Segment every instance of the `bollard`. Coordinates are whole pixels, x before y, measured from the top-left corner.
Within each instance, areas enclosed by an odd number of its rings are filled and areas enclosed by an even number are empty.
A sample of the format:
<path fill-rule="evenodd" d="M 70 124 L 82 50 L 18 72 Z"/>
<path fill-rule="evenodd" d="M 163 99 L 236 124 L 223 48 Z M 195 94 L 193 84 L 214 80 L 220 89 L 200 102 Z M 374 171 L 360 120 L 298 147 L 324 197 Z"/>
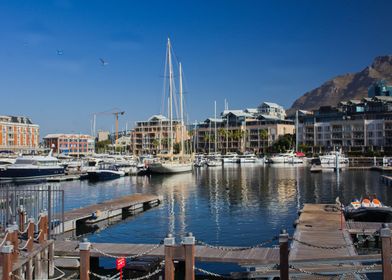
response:
<path fill-rule="evenodd" d="M 88 280 L 90 279 L 89 274 L 90 276 L 90 253 L 91 243 L 86 240 L 88 239 L 84 239 L 84 241 L 80 243 L 79 242 L 80 260 L 80 280 Z"/>
<path fill-rule="evenodd" d="M 7 241 L 7 245 L 5 245 L 2 247 L 1 248 L 2 260 L 3 258 L 2 267 L 2 279 L 5 280 L 9 280 L 11 279 L 12 271 L 12 261 L 13 245 L 11 245 L 9 241 Z"/>
<path fill-rule="evenodd" d="M 392 280 L 391 258 L 391 229 L 389 229 L 387 224 L 383 224 L 382 228 L 380 230 L 380 235 L 382 242 L 382 264 L 383 280 Z"/>
<path fill-rule="evenodd" d="M 192 232 L 188 233 L 186 237 L 183 238 L 183 242 L 185 255 L 185 279 L 188 280 L 194 280 L 195 278 L 194 268 L 195 262 L 195 237 L 190 233 Z"/>
<path fill-rule="evenodd" d="M 280 254 L 280 279 L 283 280 L 289 280 L 289 269 L 288 250 L 288 235 L 284 228 L 279 236 Z"/>
<path fill-rule="evenodd" d="M 164 243 L 165 249 L 164 247 L 165 259 L 165 280 L 174 280 L 174 273 L 175 271 L 173 258 L 173 254 L 175 243 L 175 238 L 171 235 L 173 234 L 168 234 L 166 238 L 164 239 Z"/>

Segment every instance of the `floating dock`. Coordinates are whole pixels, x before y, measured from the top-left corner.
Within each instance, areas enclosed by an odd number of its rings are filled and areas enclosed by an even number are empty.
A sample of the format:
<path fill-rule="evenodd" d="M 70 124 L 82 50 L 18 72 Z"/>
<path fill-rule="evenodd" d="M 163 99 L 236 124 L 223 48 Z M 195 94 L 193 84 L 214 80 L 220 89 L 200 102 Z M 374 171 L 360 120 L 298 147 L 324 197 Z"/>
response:
<path fill-rule="evenodd" d="M 79 224 L 87 224 L 96 223 L 110 218 L 140 209 L 144 209 L 158 205 L 162 201 L 161 197 L 155 195 L 141 194 L 135 194 L 126 196 L 81 208 L 72 210 L 64 213 L 64 217 L 63 221 L 64 227 L 64 232 L 75 230 Z M 61 223 L 60 227 L 63 227 Z"/>
<path fill-rule="evenodd" d="M 64 176 L 59 176 L 51 177 L 47 178 L 46 182 L 60 182 L 67 181 L 80 180 L 81 175 L 62 175 Z"/>

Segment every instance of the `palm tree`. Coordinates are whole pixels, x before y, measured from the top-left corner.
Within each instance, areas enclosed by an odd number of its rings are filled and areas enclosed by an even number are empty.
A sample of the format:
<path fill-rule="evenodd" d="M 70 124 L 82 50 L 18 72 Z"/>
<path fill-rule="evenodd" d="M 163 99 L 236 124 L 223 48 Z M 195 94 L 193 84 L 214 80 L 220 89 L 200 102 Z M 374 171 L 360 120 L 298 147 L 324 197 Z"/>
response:
<path fill-rule="evenodd" d="M 263 142 L 263 153 L 265 153 L 266 149 L 266 143 L 268 147 L 268 129 L 263 129 L 259 131 L 259 136 L 260 138 Z"/>

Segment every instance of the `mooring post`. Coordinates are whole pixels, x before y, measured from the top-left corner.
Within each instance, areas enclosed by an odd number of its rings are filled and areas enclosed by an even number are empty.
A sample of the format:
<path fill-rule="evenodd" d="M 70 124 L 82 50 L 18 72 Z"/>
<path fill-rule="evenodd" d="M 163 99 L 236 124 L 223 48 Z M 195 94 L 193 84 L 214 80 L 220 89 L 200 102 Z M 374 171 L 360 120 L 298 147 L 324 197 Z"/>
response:
<path fill-rule="evenodd" d="M 186 237 L 183 238 L 183 242 L 185 255 L 185 279 L 188 280 L 194 280 L 195 278 L 194 268 L 195 262 L 195 237 L 191 234 L 193 233 L 189 232 Z"/>
<path fill-rule="evenodd" d="M 11 245 L 10 241 L 7 241 L 7 244 L 1 247 L 2 261 L 3 259 L 2 266 L 2 279 L 5 280 L 9 280 L 11 279 L 12 271 L 12 261 L 13 245 Z"/>
<path fill-rule="evenodd" d="M 280 255 L 280 279 L 283 280 L 289 280 L 289 273 L 288 246 L 288 235 L 285 229 L 283 229 L 282 231 L 281 229 L 281 234 L 279 235 Z"/>
<path fill-rule="evenodd" d="M 48 252 L 48 263 L 49 261 L 48 268 L 48 273 L 51 278 L 54 274 L 54 242 L 53 242 L 49 245 Z"/>
<path fill-rule="evenodd" d="M 382 228 L 380 230 L 380 235 L 382 242 L 382 264 L 383 280 L 392 280 L 391 258 L 391 228 L 390 230 L 387 224 L 383 224 Z"/>
<path fill-rule="evenodd" d="M 80 280 L 89 280 L 90 278 L 90 253 L 91 243 L 86 240 L 88 239 L 84 239 L 84 241 L 80 243 L 79 242 L 80 260 Z"/>
<path fill-rule="evenodd" d="M 168 234 L 166 238 L 164 239 L 164 243 L 165 249 L 164 247 L 165 259 L 165 280 L 174 280 L 174 270 L 175 272 L 173 257 L 173 252 L 175 244 L 175 238 L 171 235 L 173 234 Z"/>
<path fill-rule="evenodd" d="M 47 216 L 45 212 L 41 212 L 43 213 L 40 213 L 39 223 L 38 225 L 39 231 L 39 235 L 38 240 L 40 244 L 44 243 L 45 239 L 46 241 L 47 235 L 46 224 L 46 220 Z"/>
<path fill-rule="evenodd" d="M 17 229 L 15 226 L 11 226 L 5 230 L 8 232 L 7 239 L 6 237 L 6 242 L 8 242 L 9 241 L 12 246 L 13 244 L 12 257 L 12 261 L 14 262 L 17 260 L 18 256 L 17 251 L 16 251 L 18 247 L 18 234 Z"/>

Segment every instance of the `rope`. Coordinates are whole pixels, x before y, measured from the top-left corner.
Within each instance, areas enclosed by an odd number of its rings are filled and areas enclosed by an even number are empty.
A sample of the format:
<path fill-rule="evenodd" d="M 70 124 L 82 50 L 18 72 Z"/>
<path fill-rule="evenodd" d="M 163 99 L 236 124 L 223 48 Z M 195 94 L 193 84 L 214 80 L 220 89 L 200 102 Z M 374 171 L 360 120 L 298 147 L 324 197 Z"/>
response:
<path fill-rule="evenodd" d="M 55 269 L 60 272 L 61 275 L 54 278 L 49 278 L 49 280 L 56 280 L 61 279 L 65 276 L 65 272 L 64 272 L 55 266 L 54 267 Z"/>
<path fill-rule="evenodd" d="M 43 232 L 44 231 L 40 230 L 37 237 L 33 239 L 35 240 L 33 241 L 38 241 L 40 236 Z"/>
<path fill-rule="evenodd" d="M 20 251 L 25 250 L 27 247 L 29 243 L 30 241 L 31 243 L 32 238 L 30 237 L 26 242 L 24 246 L 22 247 L 18 247 Z"/>
<path fill-rule="evenodd" d="M 205 246 L 210 248 L 217 249 L 224 251 L 244 251 L 262 247 L 267 244 L 271 243 L 274 241 L 278 240 L 278 237 L 273 237 L 273 238 L 262 242 L 253 246 L 245 247 L 240 247 L 234 248 L 230 247 L 218 246 L 209 244 L 199 240 L 198 239 L 196 243 L 199 245 Z"/>
<path fill-rule="evenodd" d="M 0 243 L 0 247 L 4 246 L 7 240 L 7 239 L 9 232 L 7 231 L 4 237 L 2 242 Z"/>
<path fill-rule="evenodd" d="M 140 253 L 130 256 L 125 257 L 123 258 L 130 259 L 134 259 L 148 254 L 154 250 L 160 247 L 161 245 L 162 244 L 158 244 L 149 249 L 144 252 Z M 103 251 L 93 246 L 91 246 L 91 250 L 92 249 L 101 254 L 104 256 L 111 258 L 119 258 L 124 256 L 114 255 L 110 254 Z"/>
<path fill-rule="evenodd" d="M 221 278 L 225 278 L 221 275 L 216 273 L 210 272 L 206 270 L 200 268 L 194 267 L 194 271 L 195 270 L 207 275 L 216 277 Z"/>
<path fill-rule="evenodd" d="M 19 229 L 17 230 L 20 235 L 22 235 L 26 233 L 27 233 L 29 226 L 31 223 L 32 222 L 29 222 L 24 231 L 20 231 Z"/>

